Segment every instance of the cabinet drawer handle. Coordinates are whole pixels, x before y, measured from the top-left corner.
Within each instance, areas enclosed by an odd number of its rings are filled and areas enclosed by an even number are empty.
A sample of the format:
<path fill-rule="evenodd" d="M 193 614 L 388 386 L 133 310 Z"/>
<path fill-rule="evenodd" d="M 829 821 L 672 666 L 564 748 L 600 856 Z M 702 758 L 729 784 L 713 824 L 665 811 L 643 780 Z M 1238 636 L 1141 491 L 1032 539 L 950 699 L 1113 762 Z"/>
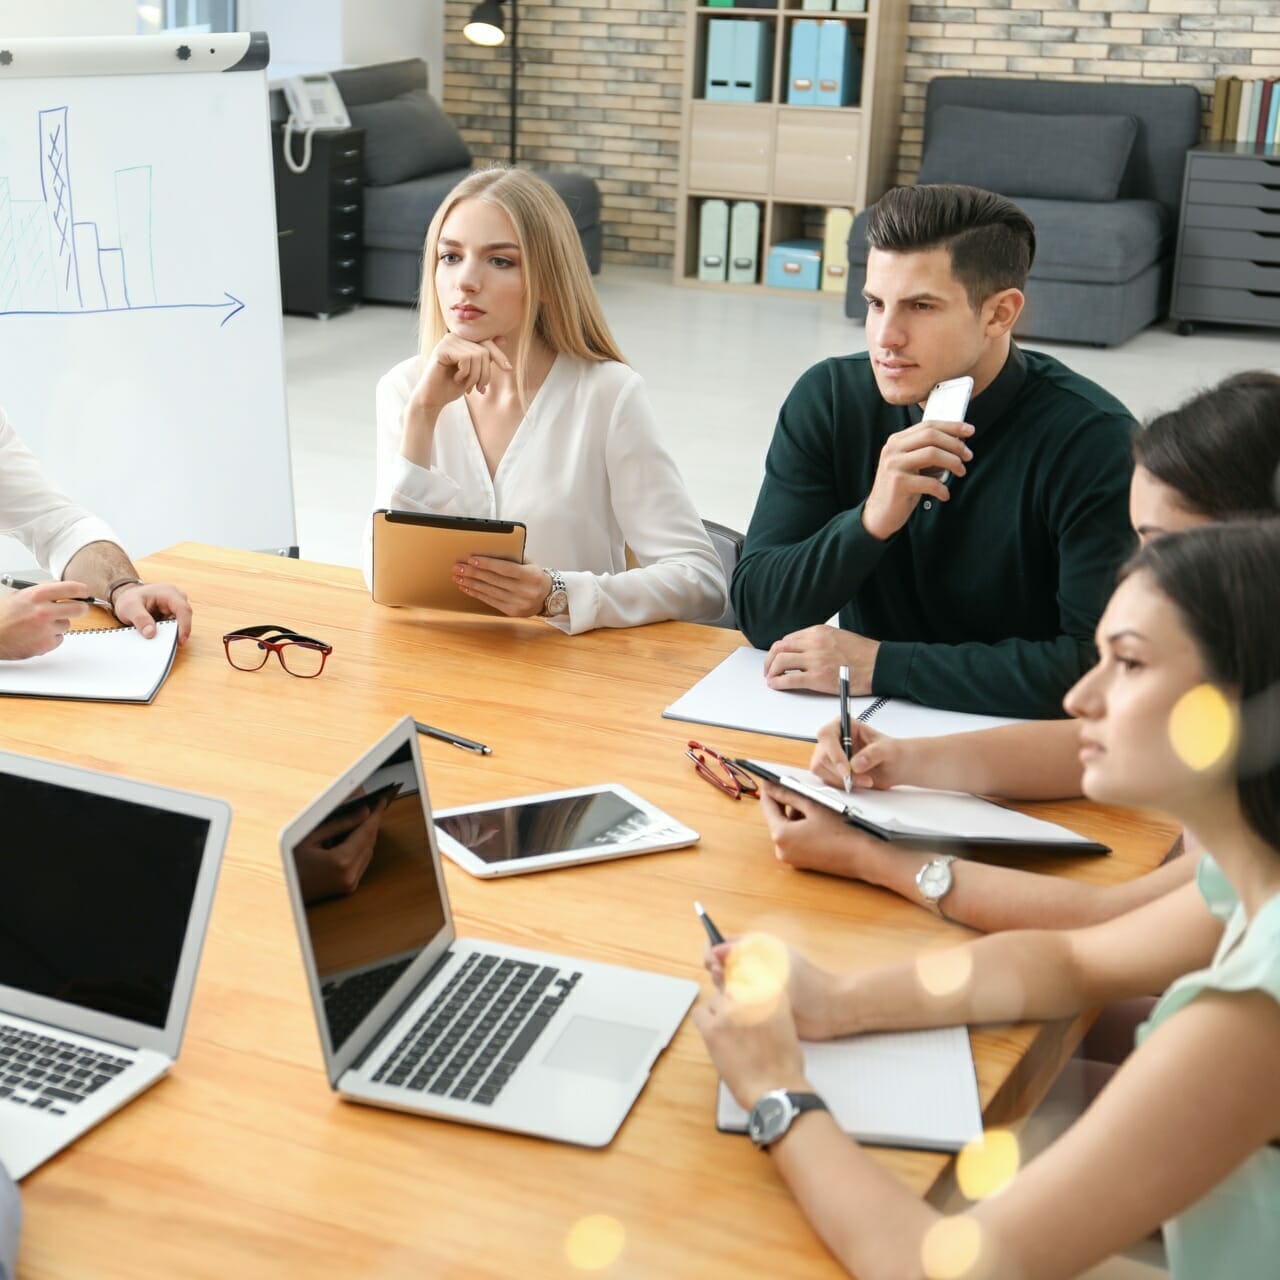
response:
<path fill-rule="evenodd" d="M 813 86 L 812 80 L 808 78 L 797 78 L 792 81 L 792 87 L 798 91 L 805 91 L 810 90 Z"/>
<path fill-rule="evenodd" d="M 1274 291 L 1248 290 L 1254 297 L 1273 299 L 1280 298 L 1280 292 Z"/>
<path fill-rule="evenodd" d="M 352 159 L 357 158 L 360 154 L 359 150 L 353 148 L 351 149 L 346 149 L 341 153 L 341 157 L 345 159 Z"/>
<path fill-rule="evenodd" d="M 355 286 L 345 286 L 335 290 L 335 293 L 342 296 L 347 296 L 355 292 Z"/>
<path fill-rule="evenodd" d="M 356 239 L 356 232 L 352 231 L 339 233 L 338 239 L 344 241 L 350 241 Z"/>
<path fill-rule="evenodd" d="M 784 262 L 782 265 L 783 272 L 789 274 L 799 274 L 801 270 L 801 264 L 794 262 Z"/>
<path fill-rule="evenodd" d="M 354 185 L 358 185 L 360 181 L 359 177 L 352 176 L 341 179 L 341 185 L 349 187 Z"/>
<path fill-rule="evenodd" d="M 345 214 L 349 214 L 359 211 L 360 207 L 359 203 L 351 203 L 349 204 L 345 204 L 338 207 L 338 212 Z"/>
<path fill-rule="evenodd" d="M 353 258 L 338 259 L 334 264 L 336 268 L 345 270 L 354 266 L 357 260 Z"/>

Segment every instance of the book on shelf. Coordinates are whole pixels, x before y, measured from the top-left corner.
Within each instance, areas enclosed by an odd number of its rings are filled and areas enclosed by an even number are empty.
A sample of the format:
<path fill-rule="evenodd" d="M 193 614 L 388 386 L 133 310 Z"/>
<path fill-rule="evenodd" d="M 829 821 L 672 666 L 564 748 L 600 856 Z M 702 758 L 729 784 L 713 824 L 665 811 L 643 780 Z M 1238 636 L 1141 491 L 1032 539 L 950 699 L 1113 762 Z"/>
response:
<path fill-rule="evenodd" d="M 1221 76 L 1215 82 L 1207 138 L 1209 142 L 1233 142 L 1272 147 L 1280 145 L 1280 78 L 1242 79 L 1236 76 Z"/>

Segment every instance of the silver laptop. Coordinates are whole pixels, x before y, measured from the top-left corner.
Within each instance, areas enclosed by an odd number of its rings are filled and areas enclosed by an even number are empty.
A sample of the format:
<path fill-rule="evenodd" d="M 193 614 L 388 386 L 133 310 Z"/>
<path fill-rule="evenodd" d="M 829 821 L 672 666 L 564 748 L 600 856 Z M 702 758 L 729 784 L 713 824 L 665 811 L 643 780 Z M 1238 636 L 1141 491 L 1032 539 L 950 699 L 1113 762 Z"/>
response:
<path fill-rule="evenodd" d="M 18 1180 L 161 1078 L 178 1056 L 230 818 L 230 808 L 221 801 L 50 762 L 0 752 L 0 811 L 3 815 L 4 899 L 0 915 L 0 1160 Z"/>
<path fill-rule="evenodd" d="M 330 1085 L 344 1097 L 360 1102 L 590 1146 L 606 1146 L 619 1128 L 697 993 L 695 982 L 456 935 L 434 833 L 413 721 L 406 717 L 282 832 L 283 860 Z"/>

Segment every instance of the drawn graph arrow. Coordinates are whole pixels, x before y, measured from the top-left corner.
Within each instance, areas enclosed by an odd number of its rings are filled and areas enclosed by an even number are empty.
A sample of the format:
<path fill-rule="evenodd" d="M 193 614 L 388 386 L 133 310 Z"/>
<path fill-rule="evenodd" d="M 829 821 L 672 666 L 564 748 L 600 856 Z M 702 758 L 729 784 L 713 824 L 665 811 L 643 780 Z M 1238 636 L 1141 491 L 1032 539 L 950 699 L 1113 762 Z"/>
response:
<path fill-rule="evenodd" d="M 0 316 L 70 316 L 100 314 L 119 314 L 148 311 L 197 309 L 222 310 L 228 312 L 219 323 L 220 328 L 247 307 L 245 302 L 224 290 L 224 301 L 209 303 L 179 303 L 136 305 L 121 307 L 89 308 L 61 308 L 0 310 Z"/>

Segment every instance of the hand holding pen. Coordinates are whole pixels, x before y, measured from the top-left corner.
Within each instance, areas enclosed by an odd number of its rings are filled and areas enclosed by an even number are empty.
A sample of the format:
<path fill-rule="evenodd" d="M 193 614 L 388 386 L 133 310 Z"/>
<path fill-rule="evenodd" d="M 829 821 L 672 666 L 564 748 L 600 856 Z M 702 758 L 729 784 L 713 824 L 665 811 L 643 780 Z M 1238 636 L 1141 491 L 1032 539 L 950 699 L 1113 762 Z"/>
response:
<path fill-rule="evenodd" d="M 10 660 L 31 658 L 50 652 L 61 644 L 73 621 L 87 613 L 87 606 L 82 597 L 88 594 L 88 587 L 83 583 L 54 581 L 18 587 L 15 594 L 0 598 L 0 659 Z"/>

